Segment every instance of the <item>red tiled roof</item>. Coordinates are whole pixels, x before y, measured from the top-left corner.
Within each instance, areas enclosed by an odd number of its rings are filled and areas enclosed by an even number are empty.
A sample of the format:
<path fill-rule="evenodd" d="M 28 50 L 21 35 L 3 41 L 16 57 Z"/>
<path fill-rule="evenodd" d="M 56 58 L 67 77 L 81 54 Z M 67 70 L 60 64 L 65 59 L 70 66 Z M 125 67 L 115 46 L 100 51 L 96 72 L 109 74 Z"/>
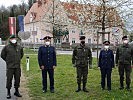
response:
<path fill-rule="evenodd" d="M 42 4 L 46 2 L 40 3 L 41 2 L 37 2 L 33 4 L 33 5 L 28 12 L 25 17 L 25 23 L 28 24 L 26 23 L 31 23 L 30 20 L 30 15 L 32 15 L 30 14 L 35 15 L 35 17 L 34 22 L 39 21 L 47 11 L 48 7 L 47 9 L 44 4 Z"/>
<path fill-rule="evenodd" d="M 78 23 L 79 23 L 80 19 L 79 21 L 79 14 L 83 13 L 81 14 L 84 15 L 85 19 L 84 23 L 83 21 L 83 24 L 86 23 L 85 21 L 91 18 L 92 13 L 95 13 L 93 14 L 98 15 L 99 7 L 100 6 L 88 5 L 90 4 L 86 5 L 77 3 L 64 2 L 61 2 L 62 6 L 63 6 L 65 11 L 66 11 L 68 18 L 69 18 L 74 21 Z M 39 21 L 41 17 L 45 14 L 46 14 L 46 13 L 48 9 L 48 6 L 47 8 L 45 4 L 45 6 L 43 5 L 39 6 L 41 5 L 38 6 L 38 2 L 34 3 L 30 10 L 28 12 L 26 16 L 25 17 L 25 23 L 30 23 L 30 15 L 33 11 L 34 12 L 36 16 L 34 21 Z M 113 21 L 114 21 L 114 15 L 113 17 L 114 13 L 116 15 L 117 13 L 114 11 L 110 11 L 112 12 L 108 13 L 107 18 L 108 20 Z M 100 19 L 95 20 L 98 22 L 96 23 L 100 25 L 101 23 L 101 19 L 99 20 Z M 117 15 L 116 19 L 117 21 L 121 19 L 120 18 L 119 15 Z M 48 0 L 47 3 L 51 3 L 50 0 Z M 88 8 L 91 10 L 85 10 L 83 9 L 87 9 Z M 95 7 L 95 11 L 93 12 L 91 11 L 94 10 Z M 113 23 L 110 24 L 110 26 L 112 26 L 111 24 L 115 24 Z M 121 21 L 120 22 L 121 24 Z"/>

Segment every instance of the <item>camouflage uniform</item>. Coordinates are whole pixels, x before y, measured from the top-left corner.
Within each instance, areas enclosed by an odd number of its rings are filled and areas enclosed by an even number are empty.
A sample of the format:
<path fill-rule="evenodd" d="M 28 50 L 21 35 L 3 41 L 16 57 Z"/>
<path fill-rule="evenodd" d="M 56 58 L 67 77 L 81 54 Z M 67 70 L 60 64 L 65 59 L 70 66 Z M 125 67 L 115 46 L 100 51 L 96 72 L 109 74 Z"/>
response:
<path fill-rule="evenodd" d="M 23 48 L 19 45 L 17 45 L 17 43 L 14 44 L 10 42 L 10 43 L 3 48 L 1 54 L 1 58 L 5 61 L 7 66 L 5 67 L 7 67 L 6 76 L 7 76 L 6 87 L 8 91 L 7 95 L 8 94 L 7 98 L 9 99 L 10 97 L 11 99 L 10 90 L 12 86 L 12 82 L 13 76 L 15 81 L 14 82 L 15 93 L 13 94 L 19 97 L 21 97 L 21 95 L 19 93 L 18 89 L 20 86 L 21 69 L 20 67 L 21 61 L 21 60 L 24 54 L 23 53 Z M 15 36 L 13 35 L 9 38 L 15 38 Z"/>
<path fill-rule="evenodd" d="M 131 70 L 132 72 L 131 65 L 131 60 L 133 63 L 133 49 L 128 43 L 127 45 L 123 45 L 117 48 L 116 55 L 116 64 L 118 65 L 118 69 L 120 77 L 120 88 L 123 89 L 124 87 L 123 80 L 124 82 L 124 70 L 126 74 L 126 83 L 128 90 L 130 87 L 131 79 L 130 78 Z"/>
<path fill-rule="evenodd" d="M 84 46 L 80 44 L 81 45 L 77 45 L 74 49 L 72 57 L 72 62 L 75 66 L 77 69 L 77 79 L 78 87 L 80 90 L 81 80 L 83 81 L 83 89 L 85 88 L 87 82 L 88 68 L 88 62 L 90 67 L 92 64 L 92 54 L 90 48 L 85 45 Z M 83 76 L 83 80 L 82 79 Z"/>

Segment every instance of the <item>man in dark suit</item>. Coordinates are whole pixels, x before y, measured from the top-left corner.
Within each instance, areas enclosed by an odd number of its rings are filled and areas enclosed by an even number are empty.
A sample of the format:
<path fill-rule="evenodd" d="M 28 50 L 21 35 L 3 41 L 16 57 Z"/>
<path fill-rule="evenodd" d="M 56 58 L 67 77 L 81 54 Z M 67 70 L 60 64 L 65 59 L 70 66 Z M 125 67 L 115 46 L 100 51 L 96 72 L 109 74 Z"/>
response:
<path fill-rule="evenodd" d="M 100 51 L 99 59 L 99 63 L 98 67 L 100 67 L 101 75 L 101 86 L 104 91 L 105 87 L 105 80 L 107 76 L 107 87 L 109 92 L 111 89 L 111 75 L 112 69 L 114 66 L 114 56 L 113 51 L 109 49 L 109 46 L 110 42 L 109 41 L 105 41 L 103 42 L 104 46 L 104 49 Z"/>
<path fill-rule="evenodd" d="M 43 38 L 45 44 L 39 48 L 38 55 L 38 60 L 40 68 L 42 71 L 42 78 L 43 88 L 43 92 L 46 93 L 47 91 L 47 72 L 48 72 L 50 80 L 50 92 L 53 93 L 54 93 L 54 69 L 56 65 L 56 54 L 55 49 L 52 45 L 51 47 L 51 37 L 47 36 Z"/>

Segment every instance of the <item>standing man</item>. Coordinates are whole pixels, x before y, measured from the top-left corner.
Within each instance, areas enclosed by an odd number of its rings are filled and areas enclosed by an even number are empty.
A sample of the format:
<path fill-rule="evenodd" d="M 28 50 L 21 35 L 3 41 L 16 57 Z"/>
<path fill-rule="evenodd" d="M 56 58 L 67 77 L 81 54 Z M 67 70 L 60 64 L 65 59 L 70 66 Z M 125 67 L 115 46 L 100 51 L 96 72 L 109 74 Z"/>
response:
<path fill-rule="evenodd" d="M 126 36 L 124 36 L 122 37 L 123 45 L 122 45 L 117 48 L 116 55 L 116 66 L 118 66 L 118 69 L 120 77 L 120 89 L 119 87 L 120 90 L 124 89 L 124 83 L 123 85 L 124 77 L 124 73 L 125 71 L 126 79 L 126 89 L 130 91 L 130 85 L 131 81 L 130 76 L 132 70 L 131 65 L 131 60 L 133 65 L 133 51 L 132 47 L 128 44 L 128 37 Z"/>
<path fill-rule="evenodd" d="M 38 60 L 40 68 L 42 71 L 42 77 L 43 91 L 45 94 L 47 91 L 47 72 L 48 72 L 50 80 L 50 92 L 53 93 L 54 93 L 54 69 L 56 65 L 56 54 L 55 49 L 52 45 L 51 47 L 51 37 L 47 36 L 43 38 L 45 44 L 39 48 L 38 55 Z"/>
<path fill-rule="evenodd" d="M 103 91 L 105 88 L 105 84 L 106 82 L 105 81 L 107 76 L 107 87 L 109 92 L 111 89 L 111 77 L 112 69 L 114 66 L 114 56 L 113 51 L 109 49 L 110 42 L 106 40 L 106 41 L 103 42 L 104 46 L 104 49 L 100 51 L 99 58 L 99 63 L 98 67 L 100 67 L 101 75 L 101 86 Z"/>
<path fill-rule="evenodd" d="M 18 88 L 20 87 L 20 82 L 21 70 L 20 66 L 21 60 L 23 56 L 23 51 L 22 47 L 17 44 L 17 37 L 16 39 L 15 35 L 11 35 L 9 38 L 9 44 L 4 47 L 1 53 L 1 58 L 6 62 L 7 68 L 7 73 L 6 71 L 7 79 L 6 85 L 7 91 L 7 99 L 10 99 L 11 97 L 11 96 L 10 90 L 12 86 L 12 82 L 13 76 L 15 80 L 14 83 L 15 91 L 14 95 L 18 97 L 22 97 L 22 96 L 19 92 Z"/>
<path fill-rule="evenodd" d="M 77 79 L 78 89 L 75 91 L 77 92 L 81 91 L 81 80 L 83 83 L 83 90 L 84 92 L 88 92 L 88 90 L 86 88 L 87 79 L 88 71 L 88 62 L 90 67 L 91 65 L 92 67 L 92 55 L 91 51 L 89 47 L 85 45 L 85 36 L 81 36 L 80 39 L 80 44 L 75 47 L 73 52 L 72 59 L 72 65 L 73 63 L 77 70 Z"/>

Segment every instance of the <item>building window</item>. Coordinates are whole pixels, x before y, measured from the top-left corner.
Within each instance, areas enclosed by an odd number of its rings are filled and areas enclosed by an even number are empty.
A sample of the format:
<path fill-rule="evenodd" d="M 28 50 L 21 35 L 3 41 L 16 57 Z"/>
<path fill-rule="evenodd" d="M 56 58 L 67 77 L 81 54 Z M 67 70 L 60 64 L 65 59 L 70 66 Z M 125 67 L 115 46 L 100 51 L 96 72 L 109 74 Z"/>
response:
<path fill-rule="evenodd" d="M 49 15 L 49 19 L 52 19 L 52 15 Z"/>
<path fill-rule="evenodd" d="M 31 13 L 30 15 L 30 22 L 34 21 L 33 20 L 33 17 Z"/>
<path fill-rule="evenodd" d="M 38 43 L 38 38 L 36 38 L 36 42 Z"/>
<path fill-rule="evenodd" d="M 75 38 L 72 38 L 72 43 L 75 43 Z"/>
<path fill-rule="evenodd" d="M 91 39 L 88 39 L 88 43 L 91 44 Z"/>
<path fill-rule="evenodd" d="M 61 40 L 60 39 L 56 39 L 56 43 L 59 44 L 61 43 Z"/>
<path fill-rule="evenodd" d="M 70 39 L 66 38 L 66 42 L 69 42 L 69 40 Z"/>
<path fill-rule="evenodd" d="M 31 26 L 29 30 L 30 30 L 30 33 L 32 31 Z"/>
<path fill-rule="evenodd" d="M 73 31 L 72 29 L 72 33 L 75 33 L 74 29 Z"/>
<path fill-rule="evenodd" d="M 76 30 L 72 29 L 72 33 L 75 33 L 75 31 Z"/>
<path fill-rule="evenodd" d="M 36 31 L 39 31 L 39 27 L 38 28 L 37 26 Z"/>

